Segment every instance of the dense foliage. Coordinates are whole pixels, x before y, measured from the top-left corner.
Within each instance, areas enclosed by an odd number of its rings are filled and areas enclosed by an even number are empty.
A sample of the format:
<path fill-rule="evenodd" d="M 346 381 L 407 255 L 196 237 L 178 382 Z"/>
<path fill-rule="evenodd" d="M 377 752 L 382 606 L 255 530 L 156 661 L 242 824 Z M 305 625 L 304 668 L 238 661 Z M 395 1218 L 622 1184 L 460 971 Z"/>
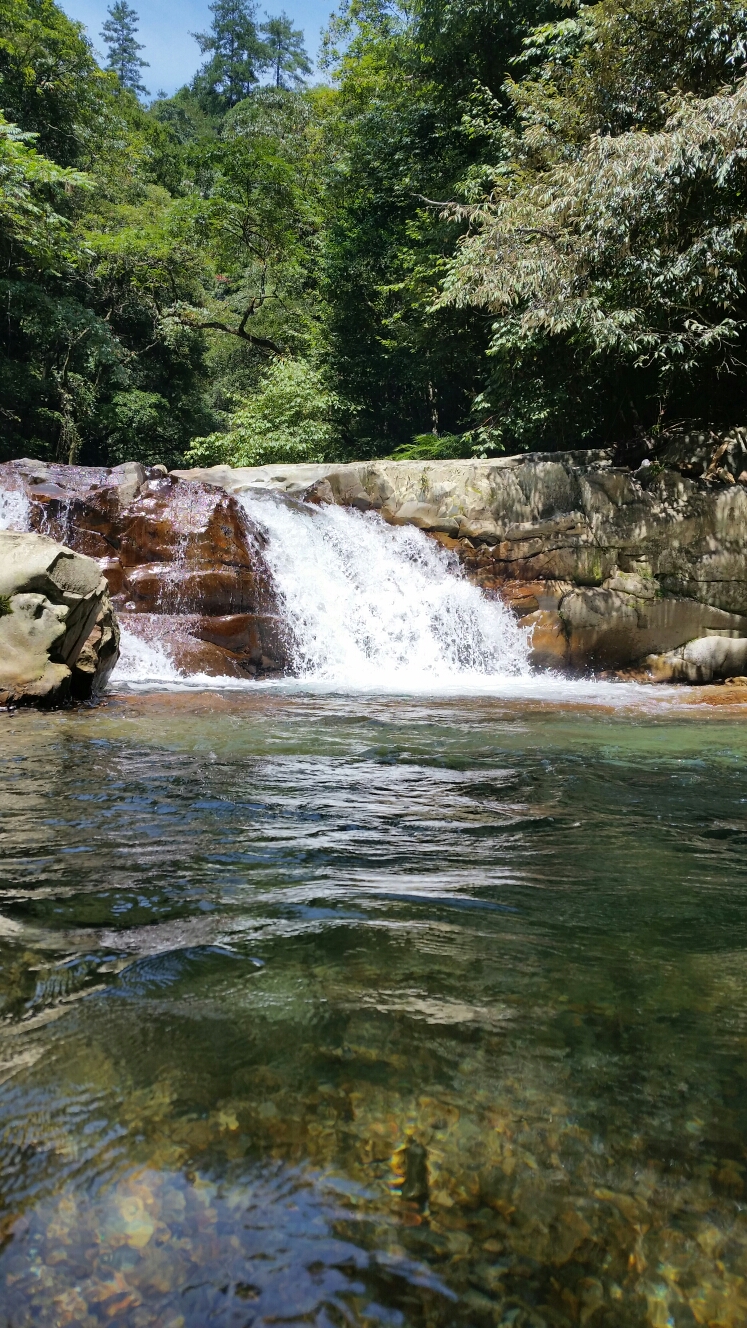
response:
<path fill-rule="evenodd" d="M 320 462 L 333 452 L 335 442 L 333 419 L 340 403 L 327 388 L 322 375 L 303 359 L 278 358 L 269 367 L 252 394 L 229 418 L 227 429 L 195 442 L 187 457 L 187 463 L 197 466 L 228 464 L 239 466 L 255 466 L 269 463 Z"/>
<path fill-rule="evenodd" d="M 472 114 L 492 136 L 491 190 L 486 193 L 483 180 L 467 182 L 468 202 L 447 212 L 470 227 L 450 265 L 440 303 L 496 314 L 489 353 L 492 369 L 484 393 L 500 435 L 509 445 L 554 445 L 625 436 L 686 415 L 728 425 L 744 417 L 745 261 L 747 254 L 747 87 L 744 76 L 747 9 L 740 5 L 684 0 L 602 0 L 573 17 L 534 31 L 525 42 L 524 76 L 505 87 L 515 116 L 510 122 L 484 95 Z"/>
<path fill-rule="evenodd" d="M 384 455 L 427 457 L 590 444 L 642 434 L 684 417 L 724 425 L 744 422 L 747 87 L 744 80 L 747 9 L 731 0 L 606 0 L 571 7 L 542 0 L 417 0 L 405 8 L 383 0 L 346 0 L 331 21 L 322 50 L 326 85 L 306 86 L 310 66 L 300 33 L 286 13 L 259 24 L 250 0 L 214 0 L 210 30 L 197 37 L 204 61 L 189 87 L 144 106 L 136 10 L 115 0 L 106 29 L 110 67 L 101 70 L 81 29 L 51 0 L 0 0 L 0 456 L 31 455 L 81 461 L 262 461 Z"/>

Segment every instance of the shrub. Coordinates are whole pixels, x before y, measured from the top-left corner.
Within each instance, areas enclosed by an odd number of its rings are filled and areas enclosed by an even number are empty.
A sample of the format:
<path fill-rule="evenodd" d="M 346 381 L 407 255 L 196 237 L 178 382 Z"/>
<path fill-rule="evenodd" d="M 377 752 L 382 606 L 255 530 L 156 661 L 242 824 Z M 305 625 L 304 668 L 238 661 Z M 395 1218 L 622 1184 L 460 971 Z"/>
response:
<path fill-rule="evenodd" d="M 227 431 L 195 440 L 187 454 L 187 462 L 192 465 L 208 465 L 255 466 L 274 463 L 320 462 L 329 458 L 333 445 L 332 417 L 338 405 L 337 397 L 327 389 L 320 374 L 305 360 L 278 359 L 272 364 L 261 380 L 257 393 L 243 401 L 230 417 Z"/>

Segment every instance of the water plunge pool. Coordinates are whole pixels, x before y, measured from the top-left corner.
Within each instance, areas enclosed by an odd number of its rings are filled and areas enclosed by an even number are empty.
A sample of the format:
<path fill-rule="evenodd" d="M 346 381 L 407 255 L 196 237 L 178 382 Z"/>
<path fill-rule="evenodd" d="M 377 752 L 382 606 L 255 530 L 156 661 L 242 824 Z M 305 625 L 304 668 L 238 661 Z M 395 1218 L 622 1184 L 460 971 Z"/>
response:
<path fill-rule="evenodd" d="M 0 1324 L 5 1328 L 117 1325 L 138 1328 L 271 1324 L 449 1326 L 741 1324 L 747 1317 L 747 965 L 747 783 L 744 772 L 747 732 L 738 707 L 693 706 L 649 689 L 575 693 L 462 697 L 346 695 L 284 688 L 121 693 L 88 710 L 3 716 L 0 944 L 0 1229 Z"/>

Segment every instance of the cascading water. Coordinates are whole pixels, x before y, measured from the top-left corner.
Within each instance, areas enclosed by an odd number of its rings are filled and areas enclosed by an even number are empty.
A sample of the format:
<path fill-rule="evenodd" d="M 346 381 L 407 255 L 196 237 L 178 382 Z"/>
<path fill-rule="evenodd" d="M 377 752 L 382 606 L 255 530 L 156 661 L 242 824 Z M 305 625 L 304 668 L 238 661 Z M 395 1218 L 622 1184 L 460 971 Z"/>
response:
<path fill-rule="evenodd" d="M 114 675 L 115 682 L 132 683 L 140 683 L 179 684 L 185 681 L 161 644 L 144 641 L 122 625 L 120 629 L 120 656 Z"/>
<path fill-rule="evenodd" d="M 25 531 L 29 529 L 30 505 L 26 497 L 22 492 L 0 489 L 0 530 Z"/>
<path fill-rule="evenodd" d="M 463 577 L 456 558 L 415 527 L 388 525 L 380 516 L 334 506 L 311 508 L 274 497 L 247 493 L 240 498 L 248 515 L 268 533 L 266 558 L 291 638 L 294 670 L 299 678 L 348 687 L 403 688 L 410 690 L 528 673 L 528 637 L 502 603 L 488 600 Z"/>

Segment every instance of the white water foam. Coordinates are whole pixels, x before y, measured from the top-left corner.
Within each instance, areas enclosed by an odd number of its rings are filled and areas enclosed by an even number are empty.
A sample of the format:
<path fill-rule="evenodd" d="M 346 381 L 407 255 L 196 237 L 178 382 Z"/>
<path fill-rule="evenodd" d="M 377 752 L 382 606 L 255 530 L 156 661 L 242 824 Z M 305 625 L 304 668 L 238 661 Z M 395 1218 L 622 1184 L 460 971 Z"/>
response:
<path fill-rule="evenodd" d="M 29 529 L 30 505 L 23 492 L 0 489 L 0 530 L 22 532 Z"/>
<path fill-rule="evenodd" d="M 291 638 L 293 670 L 299 680 L 357 689 L 421 691 L 444 685 L 467 685 L 529 674 L 527 634 L 501 602 L 489 600 L 464 578 L 456 558 L 414 526 L 389 526 L 380 516 L 331 505 L 313 508 L 250 492 L 240 498 L 249 516 L 268 533 L 265 555 Z"/>
<path fill-rule="evenodd" d="M 141 684 L 146 683 L 177 684 L 186 682 L 184 676 L 180 674 L 166 652 L 160 645 L 146 642 L 124 627 L 121 627 L 120 646 L 120 656 L 111 680 L 116 683 Z"/>
<path fill-rule="evenodd" d="M 253 680 L 211 675 L 203 673 L 185 674 L 178 669 L 164 646 L 158 642 L 147 642 L 120 623 L 120 655 L 110 681 L 136 690 L 156 686 L 172 690 L 216 688 L 238 690 L 257 687 Z"/>

